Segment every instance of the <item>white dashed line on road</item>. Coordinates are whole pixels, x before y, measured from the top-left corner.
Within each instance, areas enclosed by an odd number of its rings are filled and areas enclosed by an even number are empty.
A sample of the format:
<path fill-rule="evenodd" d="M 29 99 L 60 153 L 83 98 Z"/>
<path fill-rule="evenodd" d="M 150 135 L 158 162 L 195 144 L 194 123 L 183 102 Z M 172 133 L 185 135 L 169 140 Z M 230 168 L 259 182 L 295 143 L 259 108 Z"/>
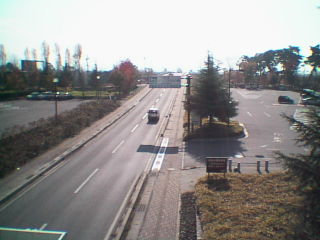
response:
<path fill-rule="evenodd" d="M 252 117 L 252 114 L 249 112 L 246 113 L 251 117 Z"/>
<path fill-rule="evenodd" d="M 48 225 L 49 224 L 45 223 L 38 229 L 40 230 L 44 230 Z"/>
<path fill-rule="evenodd" d="M 265 115 L 270 118 L 271 116 L 271 115 L 265 112 L 264 113 Z"/>
<path fill-rule="evenodd" d="M 121 146 L 124 142 L 124 140 L 122 140 L 118 145 L 112 152 L 113 155 L 115 152 L 117 152 L 117 151 Z"/>
<path fill-rule="evenodd" d="M 89 181 L 99 170 L 98 168 L 94 170 L 87 178 L 75 191 L 74 193 L 77 194 L 84 186 L 85 185 L 89 182 Z"/>
<path fill-rule="evenodd" d="M 131 130 L 131 134 L 132 133 L 138 128 L 139 124 L 138 124 Z"/>
<path fill-rule="evenodd" d="M 147 113 L 142 117 L 143 121 L 147 116 L 148 114 Z"/>

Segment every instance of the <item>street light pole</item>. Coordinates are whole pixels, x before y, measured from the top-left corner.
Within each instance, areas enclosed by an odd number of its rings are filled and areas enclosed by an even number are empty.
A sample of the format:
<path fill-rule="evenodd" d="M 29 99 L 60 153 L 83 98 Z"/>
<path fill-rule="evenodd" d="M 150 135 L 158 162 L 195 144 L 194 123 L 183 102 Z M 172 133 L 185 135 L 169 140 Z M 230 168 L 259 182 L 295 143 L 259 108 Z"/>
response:
<path fill-rule="evenodd" d="M 228 102 L 230 106 L 231 103 L 230 99 L 231 99 L 230 85 L 231 73 L 231 68 L 229 68 L 228 81 Z M 228 107 L 228 127 L 230 127 L 230 107 L 229 105 Z"/>
<path fill-rule="evenodd" d="M 57 124 L 57 117 L 58 119 L 57 112 L 58 112 L 57 107 L 57 85 L 59 81 L 58 78 L 54 78 L 53 82 L 55 86 L 55 121 Z"/>
<path fill-rule="evenodd" d="M 188 128 L 188 135 L 190 132 L 190 123 L 191 119 L 190 106 L 190 98 L 191 90 L 190 92 L 191 79 L 192 79 L 191 75 L 188 75 L 187 78 L 187 104 L 188 108 L 186 109 L 188 109 L 187 113 L 188 125 L 187 124 Z"/>

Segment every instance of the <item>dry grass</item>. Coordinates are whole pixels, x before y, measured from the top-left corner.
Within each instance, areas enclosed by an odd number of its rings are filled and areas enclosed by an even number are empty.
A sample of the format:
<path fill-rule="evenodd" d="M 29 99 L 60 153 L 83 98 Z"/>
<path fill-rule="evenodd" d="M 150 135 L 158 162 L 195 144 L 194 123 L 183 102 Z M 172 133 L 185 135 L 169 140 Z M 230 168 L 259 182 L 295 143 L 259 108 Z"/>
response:
<path fill-rule="evenodd" d="M 225 240 L 254 239 L 292 239 L 297 219 L 296 214 L 299 209 L 301 200 L 295 193 L 296 186 L 291 178 L 284 173 L 274 173 L 266 175 L 227 174 L 225 179 L 222 175 L 216 174 L 212 175 L 209 182 L 206 176 L 200 179 L 196 186 L 197 205 L 200 212 L 200 217 L 203 229 L 203 239 Z"/>

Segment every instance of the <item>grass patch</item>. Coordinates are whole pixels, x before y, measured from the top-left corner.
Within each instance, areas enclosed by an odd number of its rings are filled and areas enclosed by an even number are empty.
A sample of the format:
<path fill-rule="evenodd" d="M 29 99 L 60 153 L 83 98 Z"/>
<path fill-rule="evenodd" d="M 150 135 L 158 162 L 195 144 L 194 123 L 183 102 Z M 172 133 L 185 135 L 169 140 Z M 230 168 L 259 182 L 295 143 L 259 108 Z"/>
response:
<path fill-rule="evenodd" d="M 217 121 L 211 124 L 206 123 L 204 124 L 200 127 L 193 129 L 193 131 L 189 134 L 188 135 L 186 127 L 185 129 L 185 133 L 184 140 L 194 139 L 201 138 L 214 138 L 235 137 L 241 137 L 244 135 L 244 131 L 242 126 L 240 126 L 239 122 L 235 121 L 231 121 L 228 127 L 228 124 L 224 122 L 219 122 Z"/>
<path fill-rule="evenodd" d="M 227 174 L 226 178 L 219 174 L 212 175 L 209 182 L 207 176 L 200 179 L 196 185 L 195 195 L 198 209 L 199 209 L 201 222 L 203 229 L 203 239 L 225 240 L 254 239 L 292 239 L 295 233 L 294 228 L 297 223 L 297 213 L 301 206 L 301 198 L 295 194 L 296 186 L 294 179 L 285 173 L 274 173 L 265 175 L 253 175 L 245 174 L 241 175 L 235 174 Z"/>

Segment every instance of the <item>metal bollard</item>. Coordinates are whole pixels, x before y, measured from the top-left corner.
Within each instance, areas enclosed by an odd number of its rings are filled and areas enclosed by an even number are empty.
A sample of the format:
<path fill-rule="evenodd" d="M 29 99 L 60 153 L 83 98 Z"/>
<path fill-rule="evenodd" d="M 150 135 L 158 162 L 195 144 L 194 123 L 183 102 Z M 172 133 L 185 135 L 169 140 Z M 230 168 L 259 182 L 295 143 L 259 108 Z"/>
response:
<path fill-rule="evenodd" d="M 260 170 L 260 160 L 258 160 L 257 163 L 257 170 L 260 174 L 261 171 Z"/>
<path fill-rule="evenodd" d="M 237 170 L 240 174 L 240 162 L 238 162 L 237 165 Z"/>
<path fill-rule="evenodd" d="M 229 172 L 232 172 L 232 160 L 228 160 L 229 164 Z"/>
<path fill-rule="evenodd" d="M 268 174 L 269 170 L 269 160 L 266 160 L 265 163 L 265 170 Z"/>

